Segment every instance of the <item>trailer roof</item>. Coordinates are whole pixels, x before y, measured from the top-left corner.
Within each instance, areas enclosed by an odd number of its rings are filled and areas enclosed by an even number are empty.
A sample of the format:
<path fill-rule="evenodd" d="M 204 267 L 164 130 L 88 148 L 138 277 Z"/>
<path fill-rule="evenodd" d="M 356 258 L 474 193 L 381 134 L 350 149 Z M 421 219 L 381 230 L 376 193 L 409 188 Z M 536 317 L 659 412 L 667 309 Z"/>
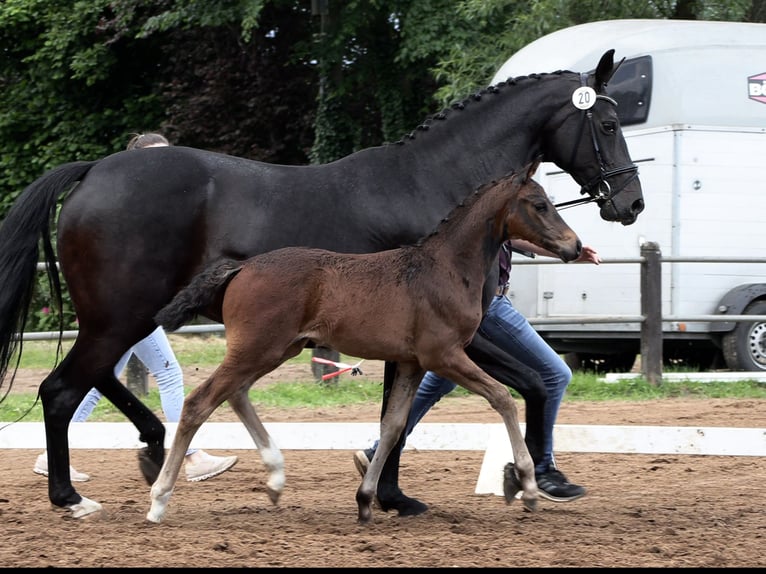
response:
<path fill-rule="evenodd" d="M 647 56 L 651 57 L 651 93 L 648 102 L 648 118 L 642 124 L 630 125 L 629 130 L 675 124 L 686 124 L 733 127 L 766 127 L 766 24 L 713 21 L 626 19 L 593 22 L 566 28 L 542 37 L 521 49 L 503 64 L 492 80 L 493 84 L 517 76 L 561 70 L 583 72 L 593 70 L 604 52 L 614 48 L 616 61 Z"/>
<path fill-rule="evenodd" d="M 649 19 L 625 19 L 592 22 L 566 28 L 544 36 L 532 42 L 514 54 L 495 74 L 492 83 L 505 80 L 509 77 L 561 70 L 586 71 L 594 68 L 603 52 L 611 48 L 616 49 L 615 58 L 634 57 L 668 51 L 688 51 L 698 49 L 766 46 L 766 24 L 733 22 Z"/>

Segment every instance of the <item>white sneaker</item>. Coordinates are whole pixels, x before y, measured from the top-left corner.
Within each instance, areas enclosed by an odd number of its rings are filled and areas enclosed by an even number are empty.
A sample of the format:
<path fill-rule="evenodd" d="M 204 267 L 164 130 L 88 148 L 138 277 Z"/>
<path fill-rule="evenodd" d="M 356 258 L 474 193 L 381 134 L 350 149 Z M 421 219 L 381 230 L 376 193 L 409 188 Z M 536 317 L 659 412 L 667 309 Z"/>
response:
<path fill-rule="evenodd" d="M 234 466 L 238 460 L 237 456 L 220 457 L 210 455 L 202 450 L 198 450 L 186 458 L 185 470 L 188 481 L 193 482 L 203 481 L 216 476 L 224 472 Z"/>
<path fill-rule="evenodd" d="M 48 477 L 48 470 L 47 453 L 45 451 L 37 457 L 33 470 L 34 473 Z M 80 472 L 70 465 L 70 480 L 73 482 L 86 482 L 90 480 L 90 476 L 88 474 Z"/>

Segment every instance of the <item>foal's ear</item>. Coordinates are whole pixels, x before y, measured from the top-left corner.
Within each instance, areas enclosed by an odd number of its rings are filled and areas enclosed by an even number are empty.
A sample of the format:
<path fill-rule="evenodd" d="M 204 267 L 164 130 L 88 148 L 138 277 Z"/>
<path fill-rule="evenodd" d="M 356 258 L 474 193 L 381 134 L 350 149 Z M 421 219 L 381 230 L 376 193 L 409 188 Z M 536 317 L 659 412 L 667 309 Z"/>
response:
<path fill-rule="evenodd" d="M 527 181 L 533 177 L 539 166 L 541 162 L 541 160 L 539 157 L 527 165 L 524 170 L 525 176 L 524 180 Z"/>

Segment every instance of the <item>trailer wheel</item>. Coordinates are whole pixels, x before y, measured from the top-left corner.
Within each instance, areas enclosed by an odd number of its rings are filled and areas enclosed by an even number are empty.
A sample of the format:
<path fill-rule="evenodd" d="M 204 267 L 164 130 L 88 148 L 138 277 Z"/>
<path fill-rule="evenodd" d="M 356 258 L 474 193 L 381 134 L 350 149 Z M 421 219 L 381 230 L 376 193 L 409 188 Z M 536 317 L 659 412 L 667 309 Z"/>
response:
<path fill-rule="evenodd" d="M 766 370 L 766 321 L 754 321 L 752 322 L 738 322 L 734 330 L 724 335 L 722 339 L 722 348 L 727 367 L 733 371 L 761 371 Z M 756 301 L 744 308 L 743 315 L 766 315 L 766 301 Z"/>

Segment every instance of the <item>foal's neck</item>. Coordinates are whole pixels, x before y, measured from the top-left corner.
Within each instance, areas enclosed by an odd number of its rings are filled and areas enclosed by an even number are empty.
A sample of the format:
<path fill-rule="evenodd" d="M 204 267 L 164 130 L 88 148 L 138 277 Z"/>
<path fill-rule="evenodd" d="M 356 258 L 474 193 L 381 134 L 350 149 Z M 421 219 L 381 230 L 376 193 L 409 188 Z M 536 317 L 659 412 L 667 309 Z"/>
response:
<path fill-rule="evenodd" d="M 421 242 L 421 246 L 445 272 L 453 273 L 480 290 L 486 277 L 495 261 L 502 244 L 510 238 L 510 229 L 505 223 L 507 211 L 518 196 L 518 186 L 510 180 L 517 176 L 507 176 L 501 182 L 482 187 L 466 199 L 464 203 L 454 209 L 449 216 L 442 221 L 435 231 Z"/>

